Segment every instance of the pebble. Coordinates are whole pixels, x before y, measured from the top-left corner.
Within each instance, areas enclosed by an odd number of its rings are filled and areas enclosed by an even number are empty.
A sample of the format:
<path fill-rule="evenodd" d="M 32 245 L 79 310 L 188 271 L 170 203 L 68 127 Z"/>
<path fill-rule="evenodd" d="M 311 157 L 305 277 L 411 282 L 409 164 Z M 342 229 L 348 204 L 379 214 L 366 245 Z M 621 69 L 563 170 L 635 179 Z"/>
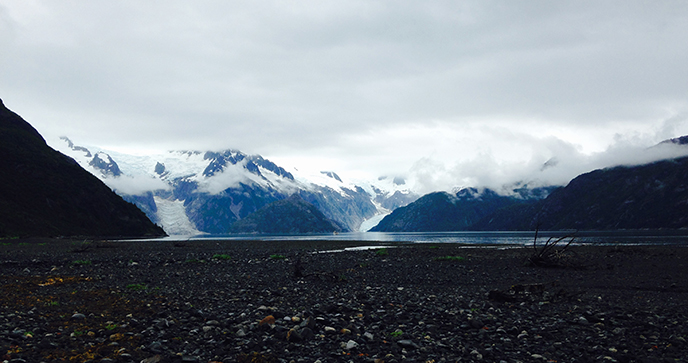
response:
<path fill-rule="evenodd" d="M 500 260 L 497 275 L 481 266 L 485 257 L 470 265 L 435 264 L 432 250 L 417 248 L 406 257 L 368 260 L 365 252 L 309 255 L 304 258 L 304 277 L 293 279 L 289 270 L 270 271 L 250 263 L 190 264 L 174 256 L 176 248 L 168 248 L 158 255 L 146 251 L 135 258 L 145 266 L 122 275 L 105 263 L 99 264 L 98 278 L 83 283 L 95 291 L 104 286 L 118 296 L 132 293 L 122 287 L 130 283 L 144 283 L 159 290 L 133 295 L 131 303 L 141 298 L 149 306 L 101 318 L 102 310 L 78 307 L 87 314 L 71 311 L 59 318 L 53 313 L 67 304 L 0 310 L 0 339 L 9 345 L 30 345 L 35 349 L 56 350 L 68 343 L 80 347 L 90 344 L 120 343 L 107 349 L 123 363 L 194 362 L 235 362 L 239 354 L 257 352 L 256 360 L 299 363 L 318 362 L 428 362 L 487 361 L 492 362 L 565 361 L 628 361 L 629 357 L 642 361 L 681 361 L 686 346 L 684 317 L 688 312 L 680 302 L 685 286 L 680 283 L 673 293 L 678 294 L 675 301 L 660 299 L 662 291 L 604 290 L 604 299 L 597 299 L 598 294 L 588 296 L 579 283 L 579 275 L 601 273 L 592 262 L 589 270 L 539 270 Z M 497 289 L 508 291 L 510 285 L 522 281 L 554 281 L 551 275 L 571 275 L 576 285 L 560 279 L 565 286 L 547 287 L 544 294 L 509 295 L 516 301 L 497 302 L 488 299 L 488 292 Z M 24 356 L 32 350 L 27 349 L 15 355 L 8 352 L 7 362 L 41 362 Z M 36 277 L 47 273 L 52 263 L 30 265 Z M 80 286 L 66 283 L 40 289 L 74 291 Z M 214 250 L 193 249 L 195 256 L 208 260 Z M 613 294 L 645 295 L 644 299 L 620 299 Z M 20 279 L 23 266 L 15 268 L 13 278 Z M 110 356 L 93 359 L 94 363 L 117 358 Z M 47 325 L 47 312 L 52 313 L 56 320 Z M 450 247 L 442 247 L 441 255 L 448 255 Z M 491 285 L 480 285 L 484 275 Z M 119 248 L 100 253 L 121 253 Z M 396 265 L 404 267 L 403 272 L 395 271 Z M 344 274 L 348 280 L 335 279 Z M 70 335 L 78 329 L 83 333 Z"/>
<path fill-rule="evenodd" d="M 86 316 L 84 314 L 78 313 L 76 313 L 71 316 L 71 319 L 76 320 L 81 320 L 86 319 Z"/>

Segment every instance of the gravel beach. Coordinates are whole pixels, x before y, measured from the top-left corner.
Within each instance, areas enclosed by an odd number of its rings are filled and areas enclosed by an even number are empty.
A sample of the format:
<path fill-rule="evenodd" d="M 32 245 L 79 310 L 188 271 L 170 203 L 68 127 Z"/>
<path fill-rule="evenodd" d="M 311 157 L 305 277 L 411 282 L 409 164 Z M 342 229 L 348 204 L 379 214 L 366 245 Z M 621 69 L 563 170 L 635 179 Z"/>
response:
<path fill-rule="evenodd" d="M 688 248 L 660 246 L 571 247 L 554 268 L 533 267 L 527 264 L 533 248 L 496 248 L 441 244 L 409 244 L 336 252 L 329 251 L 371 244 L 366 242 L 300 241 L 87 242 L 66 240 L 1 240 L 0 361 L 15 362 L 312 362 L 688 362 Z"/>

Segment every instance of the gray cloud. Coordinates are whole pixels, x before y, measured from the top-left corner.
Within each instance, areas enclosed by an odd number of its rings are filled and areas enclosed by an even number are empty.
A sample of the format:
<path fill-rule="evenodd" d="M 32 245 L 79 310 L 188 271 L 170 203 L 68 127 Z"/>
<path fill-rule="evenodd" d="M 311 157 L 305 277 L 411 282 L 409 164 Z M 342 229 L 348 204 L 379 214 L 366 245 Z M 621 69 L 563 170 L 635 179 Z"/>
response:
<path fill-rule="evenodd" d="M 428 2 L 341 1 L 337 2 L 149 1 L 27 2 L 15 0 L 0 4 L 0 97 L 47 136 L 68 135 L 83 142 L 108 148 L 207 149 L 235 148 L 300 165 L 324 164 L 321 169 L 341 168 L 338 173 L 415 174 L 430 188 L 472 181 L 491 183 L 515 177 L 518 170 L 538 170 L 540 163 L 553 156 L 589 168 L 591 158 L 618 143 L 618 138 L 639 135 L 645 148 L 662 139 L 688 134 L 685 116 L 688 111 L 688 6 L 679 1 L 652 3 L 637 1 L 579 2 L 434 1 Z"/>

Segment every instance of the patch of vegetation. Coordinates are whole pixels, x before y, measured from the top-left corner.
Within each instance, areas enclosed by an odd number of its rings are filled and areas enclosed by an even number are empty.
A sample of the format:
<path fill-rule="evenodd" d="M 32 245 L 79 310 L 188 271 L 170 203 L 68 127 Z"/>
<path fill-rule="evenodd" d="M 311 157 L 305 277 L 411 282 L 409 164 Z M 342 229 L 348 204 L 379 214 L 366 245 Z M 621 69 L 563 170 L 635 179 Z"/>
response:
<path fill-rule="evenodd" d="M 436 261 L 461 261 L 465 260 L 465 258 L 461 256 L 443 256 L 435 258 Z"/>
<path fill-rule="evenodd" d="M 387 248 L 382 248 L 375 251 L 375 254 L 379 256 L 384 256 L 388 255 L 388 251 Z"/>
<path fill-rule="evenodd" d="M 283 255 L 279 254 L 272 254 L 274 255 L 270 255 L 270 259 L 275 259 L 282 260 L 287 258 Z"/>
<path fill-rule="evenodd" d="M 117 328 L 119 326 L 116 324 L 108 324 L 104 327 L 108 330 L 113 330 Z"/>
<path fill-rule="evenodd" d="M 389 334 L 393 337 L 398 337 L 402 335 L 403 333 L 403 331 L 399 329 L 397 329 L 397 330 Z"/>
<path fill-rule="evenodd" d="M 88 260 L 74 260 L 76 261 L 72 261 L 72 265 L 91 265 L 92 263 L 92 261 Z"/>
<path fill-rule="evenodd" d="M 125 286 L 127 287 L 125 288 L 136 291 L 146 290 L 148 289 L 147 285 L 143 284 L 130 284 Z"/>
<path fill-rule="evenodd" d="M 230 260 L 231 258 L 231 256 L 226 254 L 216 254 L 212 256 L 212 259 L 221 260 Z"/>
<path fill-rule="evenodd" d="M 50 301 L 46 303 L 46 305 L 51 306 L 58 306 L 60 305 L 58 301 Z"/>

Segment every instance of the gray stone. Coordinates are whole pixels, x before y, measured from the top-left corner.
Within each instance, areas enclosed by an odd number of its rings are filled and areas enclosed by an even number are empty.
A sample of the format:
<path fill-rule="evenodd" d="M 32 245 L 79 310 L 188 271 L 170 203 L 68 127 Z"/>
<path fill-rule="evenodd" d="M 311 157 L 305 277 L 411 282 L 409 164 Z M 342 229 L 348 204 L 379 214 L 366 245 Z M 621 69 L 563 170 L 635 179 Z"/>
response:
<path fill-rule="evenodd" d="M 81 320 L 86 319 L 86 316 L 84 314 L 78 313 L 76 313 L 72 315 L 71 319 L 77 320 Z"/>

